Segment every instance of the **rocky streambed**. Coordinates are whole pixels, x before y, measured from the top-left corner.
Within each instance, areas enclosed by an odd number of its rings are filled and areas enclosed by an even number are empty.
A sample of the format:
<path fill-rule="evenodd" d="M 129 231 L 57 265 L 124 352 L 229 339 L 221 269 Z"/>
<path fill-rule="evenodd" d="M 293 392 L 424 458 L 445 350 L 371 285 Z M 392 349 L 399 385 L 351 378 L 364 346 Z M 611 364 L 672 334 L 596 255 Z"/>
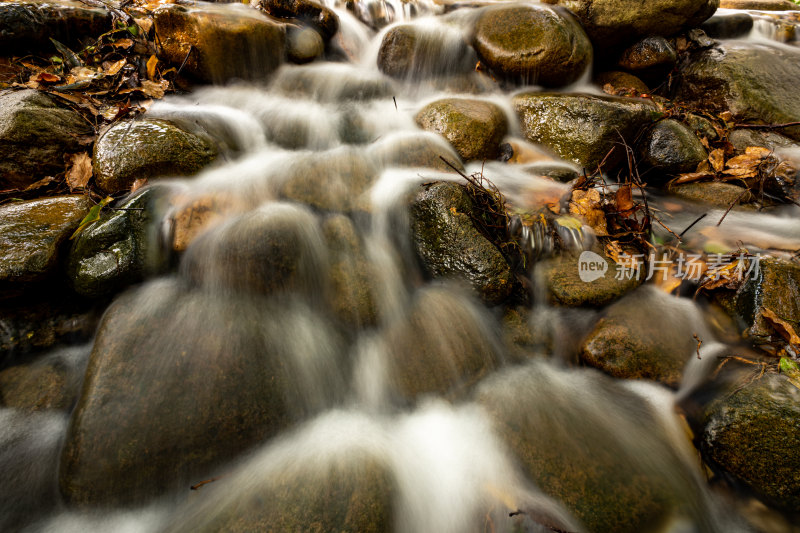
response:
<path fill-rule="evenodd" d="M 627 0 L 446 3 L 367 1 L 321 4 L 308 0 L 260 0 L 249 5 L 190 2 L 116 5 L 12 0 L 0 2 L 0 341 L 0 460 L 7 480 L 0 492 L 0 527 L 5 531 L 437 531 L 797 531 L 800 520 L 800 205 L 800 60 L 797 8 L 789 1 Z"/>

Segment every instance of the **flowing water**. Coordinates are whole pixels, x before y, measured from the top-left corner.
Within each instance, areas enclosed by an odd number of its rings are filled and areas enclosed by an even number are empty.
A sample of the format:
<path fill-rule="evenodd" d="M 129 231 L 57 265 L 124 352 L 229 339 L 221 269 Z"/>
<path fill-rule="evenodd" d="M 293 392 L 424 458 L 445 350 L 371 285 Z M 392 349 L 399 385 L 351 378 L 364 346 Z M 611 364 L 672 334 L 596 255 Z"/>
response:
<path fill-rule="evenodd" d="M 225 161 L 193 178 L 175 179 L 157 186 L 168 199 L 154 228 L 155 238 L 172 244 L 181 211 L 199 202 L 214 202 L 214 215 L 181 255 L 176 273 L 137 285 L 118 301 L 94 347 L 130 353 L 131 364 L 124 369 L 132 389 L 102 392 L 127 398 L 131 409 L 109 424 L 136 427 L 153 442 L 170 442 L 170 427 L 202 425 L 205 407 L 260 387 L 258 368 L 280 369 L 281 431 L 251 434 L 234 443 L 229 461 L 207 467 L 204 478 L 180 479 L 181 486 L 149 491 L 130 481 L 131 500 L 81 508 L 62 503 L 56 489 L 59 456 L 69 419 L 62 411 L 28 414 L 9 408 L 0 411 L 3 527 L 34 532 L 134 532 L 226 530 L 231 518 L 279 503 L 292 506 L 283 488 L 353 490 L 349 480 L 372 479 L 369 492 L 392 510 L 386 522 L 398 532 L 535 531 L 583 531 L 580 517 L 551 497 L 559 472 L 544 472 L 564 456 L 604 481 L 622 473 L 622 484 L 590 486 L 601 505 L 655 497 L 664 505 L 659 520 L 646 527 L 653 531 L 748 531 L 744 521 L 710 491 L 674 404 L 702 381 L 709 368 L 692 358 L 679 392 L 655 384 L 617 380 L 571 365 L 581 336 L 597 321 L 601 311 L 552 308 L 538 297 L 523 326 L 548 338 L 524 357 L 511 352 L 503 334 L 502 317 L 456 284 L 424 281 L 410 245 L 406 195 L 421 182 L 459 179 L 445 168 L 398 168 L 396 155 L 420 140 L 457 160 L 442 138 L 418 130 L 412 116 L 427 102 L 442 95 L 484 90 L 468 73 L 476 59 L 453 56 L 461 37 L 456 19 L 424 18 L 441 6 L 379 1 L 358 3 L 354 13 L 338 8 L 347 53 L 363 52 L 349 61 L 283 67 L 271 83 L 205 88 L 155 104 L 149 114 L 202 129 L 227 148 Z M 710 213 L 694 230 L 703 239 L 787 250 L 800 248 L 796 207 L 765 214 L 733 211 L 720 228 L 715 225 L 723 211 Z M 413 21 L 423 29 L 429 53 L 413 73 L 424 82 L 390 80 L 375 69 L 377 45 L 387 24 Z M 466 173 L 484 172 L 517 208 L 532 210 L 567 191 L 569 186 L 533 177 L 517 166 L 492 162 L 469 164 Z M 703 334 L 705 355 L 720 350 L 701 305 L 646 289 L 639 305 L 673 332 L 688 323 Z M 359 293 L 344 307 L 334 269 L 371 288 L 371 303 L 362 305 Z M 656 201 L 682 205 L 669 224 L 684 228 L 708 208 L 663 197 Z M 53 354 L 81 374 L 90 346 Z M 277 286 L 270 281 L 286 267 L 281 257 L 265 256 L 284 246 L 298 267 Z M 167 424 L 146 425 L 153 412 L 138 407 L 140 401 L 174 413 Z M 513 125 L 508 93 L 497 89 L 471 96 L 502 104 Z M 515 432 L 524 432 L 535 458 L 527 457 Z M 540 147 L 528 146 L 532 159 L 550 159 Z M 109 369 L 92 362 L 88 380 Z M 628 483 L 638 492 L 633 500 L 623 492 Z M 106 475 L 137 478 L 136 470 Z M 216 479 L 190 492 L 189 484 Z M 327 211 L 343 212 L 349 216 L 319 215 Z M 194 366 L 208 370 L 198 380 Z"/>

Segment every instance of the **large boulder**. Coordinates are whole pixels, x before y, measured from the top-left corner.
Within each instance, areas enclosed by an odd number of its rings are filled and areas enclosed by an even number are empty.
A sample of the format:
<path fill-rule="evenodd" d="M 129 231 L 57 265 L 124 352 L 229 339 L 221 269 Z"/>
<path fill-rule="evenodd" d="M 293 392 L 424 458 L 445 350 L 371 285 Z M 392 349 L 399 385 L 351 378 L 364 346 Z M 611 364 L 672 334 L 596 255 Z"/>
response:
<path fill-rule="evenodd" d="M 639 143 L 639 163 L 643 165 L 644 169 L 649 167 L 650 171 L 643 175 L 644 180 L 650 184 L 661 185 L 676 175 L 695 171 L 699 163 L 706 160 L 708 155 L 704 147 L 698 138 L 688 127 L 673 119 L 666 119 L 658 122 L 648 130 Z"/>
<path fill-rule="evenodd" d="M 754 273 L 747 277 L 737 293 L 737 309 L 749 328 L 749 335 L 759 341 L 768 341 L 771 336 L 779 336 L 773 325 L 778 321 L 785 321 L 796 331 L 800 331 L 800 266 L 790 261 L 763 257 L 758 263 Z"/>
<path fill-rule="evenodd" d="M 753 17 L 747 13 L 735 12 L 727 14 L 716 14 L 707 20 L 701 25 L 701 29 L 710 37 L 716 39 L 730 39 L 748 36 L 754 25 Z M 722 0 L 723 3 L 727 0 Z"/>
<path fill-rule="evenodd" d="M 565 86 L 577 80 L 592 62 L 593 54 L 592 46 L 582 27 L 568 12 L 544 5 L 530 4 L 504 5 L 486 9 L 477 19 L 474 30 L 473 44 L 483 62 L 499 76 L 527 84 L 537 84 L 549 87 Z"/>
<path fill-rule="evenodd" d="M 134 182 L 139 179 L 149 179 L 167 176 L 179 176 L 195 174 L 214 160 L 218 154 L 217 148 L 208 136 L 187 131 L 170 121 L 146 118 L 119 122 L 106 131 L 95 144 L 93 168 L 96 183 L 104 192 L 112 193 L 129 190 Z"/>
<path fill-rule="evenodd" d="M 164 279 L 122 296 L 109 308 L 95 338 L 81 395 L 72 416 L 64 445 L 59 476 L 61 493 L 72 505 L 109 504 L 132 504 L 180 486 L 185 487 L 214 476 L 219 465 L 284 429 L 291 421 L 300 420 L 322 405 L 330 405 L 343 380 L 335 377 L 348 372 L 338 356 L 338 344 L 323 320 L 307 307 L 298 308 L 277 302 L 186 289 L 181 281 Z"/>
<path fill-rule="evenodd" d="M 698 333 L 701 325 L 697 323 L 698 314 L 690 302 L 680 301 L 656 289 L 643 287 L 609 306 L 605 315 L 585 340 L 581 349 L 580 358 L 585 364 L 595 367 L 612 376 L 625 379 L 649 379 L 658 381 L 676 389 L 681 381 L 684 367 L 689 359 L 694 355 L 697 344 L 692 335 Z M 654 309 L 665 318 L 655 321 L 644 309 Z"/>
<path fill-rule="evenodd" d="M 93 127 L 75 111 L 59 107 L 52 96 L 33 90 L 0 91 L 0 189 L 24 188 L 43 177 L 58 174 L 66 169 L 64 153 L 83 151 L 92 141 L 94 134 Z"/>
<path fill-rule="evenodd" d="M 637 38 L 653 35 L 669 36 L 689 28 L 694 28 L 713 15 L 719 5 L 719 0 L 655 0 L 643 2 L 639 0 L 544 0 L 548 3 L 560 5 L 570 9 L 581 22 L 586 32 L 596 46 L 615 46 L 633 41 Z"/>
<path fill-rule="evenodd" d="M 112 28 L 112 16 L 109 10 L 91 6 L 77 1 L 61 0 L 54 2 L 43 0 L 6 1 L 0 4 L 0 48 L 4 55 L 25 54 L 37 50 L 51 52 L 53 49 L 49 37 L 72 47 L 79 47 L 82 43 L 93 40 Z"/>
<path fill-rule="evenodd" d="M 394 78 L 408 80 L 415 80 L 455 74 L 468 74 L 473 70 L 477 59 L 475 51 L 466 44 L 458 31 L 448 26 L 430 27 L 409 24 L 396 26 L 388 30 L 383 37 L 378 53 L 377 64 L 380 71 Z"/>
<path fill-rule="evenodd" d="M 557 528 L 566 531 L 623 532 L 661 531 L 669 520 L 680 514 L 699 530 L 713 529 L 707 509 L 703 509 L 701 481 L 693 470 L 688 442 L 669 438 L 669 432 L 646 400 L 609 378 L 590 370 L 557 370 L 541 359 L 533 359 L 526 364 L 495 375 L 480 384 L 477 400 L 489 412 L 496 430 L 520 464 L 523 471 L 546 495 L 563 504 L 583 525 L 578 528 Z"/>
<path fill-rule="evenodd" d="M 800 447 L 800 390 L 783 375 L 767 373 L 759 378 L 744 376 L 723 394 L 706 406 L 704 428 L 700 437 L 700 448 L 705 458 L 714 466 L 748 487 L 770 503 L 792 512 L 800 512 L 800 473 L 797 468 L 797 451 Z"/>
<path fill-rule="evenodd" d="M 155 214 L 158 190 L 151 188 L 143 191 L 121 205 L 118 210 L 109 210 L 101 215 L 99 220 L 80 233 L 71 248 L 67 262 L 67 272 L 70 282 L 77 293 L 89 297 L 97 297 L 112 294 L 127 286 L 140 281 L 149 273 L 157 272 L 166 263 L 156 244 Z"/>
<path fill-rule="evenodd" d="M 0 207 L 0 286 L 3 290 L 4 296 L 12 296 L 21 293 L 31 284 L 45 281 L 52 278 L 60 272 L 60 261 L 64 253 L 63 246 L 94 204 L 87 196 L 71 195 L 7 204 Z"/>
<path fill-rule="evenodd" d="M 383 138 L 371 144 L 367 149 L 367 154 L 371 157 L 383 168 L 396 167 L 421 167 L 447 171 L 453 170 L 441 159 L 443 158 L 458 169 L 464 170 L 459 154 L 455 152 L 452 146 L 438 135 L 426 132 L 400 132 L 400 133 Z"/>
<path fill-rule="evenodd" d="M 183 65 L 183 72 L 194 76 L 205 82 L 222 83 L 236 78 L 251 80 L 265 79 L 283 62 L 285 39 L 285 27 L 261 13 L 244 5 L 231 5 L 221 9 L 208 4 L 202 6 L 198 4 L 190 6 L 173 4 L 161 5 L 152 11 L 155 29 L 159 36 L 163 59 L 178 66 Z"/>
<path fill-rule="evenodd" d="M 339 30 L 339 19 L 335 12 L 323 5 L 312 0 L 254 0 L 252 4 L 273 17 L 284 19 L 296 19 L 314 28 L 327 43 Z"/>
<path fill-rule="evenodd" d="M 35 361 L 8 367 L 0 372 L 0 405 L 26 411 L 37 411 L 51 409 L 69 411 L 77 401 L 89 348 L 83 347 L 62 349 Z"/>
<path fill-rule="evenodd" d="M 520 119 L 523 133 L 528 140 L 548 147 L 561 157 L 574 162 L 592 173 L 605 158 L 604 170 L 612 168 L 621 162 L 626 154 L 619 145 L 622 140 L 632 145 L 640 130 L 651 122 L 656 114 L 656 107 L 651 101 L 641 99 L 599 96 L 583 94 L 523 93 L 513 97 L 512 103 Z"/>
<path fill-rule="evenodd" d="M 487 101 L 455 98 L 448 98 L 435 101 L 427 105 L 416 114 L 416 121 L 419 126 L 428 131 L 438 133 L 445 137 L 464 160 L 477 160 L 496 159 L 500 154 L 500 144 L 508 130 L 508 122 L 502 108 L 495 104 Z"/>
<path fill-rule="evenodd" d="M 476 228 L 472 220 L 475 210 L 472 200 L 462 185 L 450 182 L 436 182 L 421 185 L 412 198 L 410 207 L 412 235 L 415 249 L 427 273 L 434 277 L 454 278 L 470 285 L 485 302 L 492 305 L 500 303 L 511 294 L 514 277 L 507 261 L 499 249 Z"/>
<path fill-rule="evenodd" d="M 737 123 L 751 123 L 774 124 L 800 121 L 800 101 L 797 97 L 797 87 L 800 82 L 800 53 L 769 45 L 729 42 L 701 52 L 682 71 L 676 91 L 676 98 L 704 110 L 718 113 L 730 110 Z M 800 141 L 800 127 L 781 128 L 781 133 Z"/>
<path fill-rule="evenodd" d="M 431 394 L 454 396 L 462 394 L 483 377 L 499 367 L 501 356 L 493 342 L 493 333 L 487 328 L 485 319 L 476 307 L 480 303 L 455 289 L 444 287 L 433 287 L 418 290 L 408 316 L 399 317 L 390 325 L 385 334 L 387 354 L 387 378 L 396 394 L 410 400 Z"/>

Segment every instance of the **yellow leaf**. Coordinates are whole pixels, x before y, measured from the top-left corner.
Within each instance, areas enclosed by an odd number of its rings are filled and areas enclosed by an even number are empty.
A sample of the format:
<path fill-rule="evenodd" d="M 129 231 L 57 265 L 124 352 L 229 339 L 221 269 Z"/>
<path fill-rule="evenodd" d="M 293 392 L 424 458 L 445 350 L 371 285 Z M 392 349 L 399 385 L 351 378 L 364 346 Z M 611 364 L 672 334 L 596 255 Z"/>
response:
<path fill-rule="evenodd" d="M 155 80 L 156 68 L 158 61 L 157 57 L 155 55 L 151 55 L 151 56 L 147 62 L 146 66 L 147 72 L 147 78 L 150 80 Z"/>
<path fill-rule="evenodd" d="M 106 73 L 113 76 L 119 72 L 126 64 L 126 59 L 121 59 L 109 65 L 106 69 Z"/>
<path fill-rule="evenodd" d="M 112 196 L 108 196 L 90 209 L 89 213 L 84 218 L 80 223 L 78 227 L 68 240 L 73 240 L 83 231 L 89 226 L 100 219 L 100 213 L 103 207 L 114 200 Z"/>
<path fill-rule="evenodd" d="M 745 148 L 745 154 L 755 156 L 761 158 L 767 157 L 773 153 L 769 148 L 757 146 L 749 146 Z"/>
<path fill-rule="evenodd" d="M 781 318 L 773 311 L 767 308 L 762 308 L 761 315 L 768 321 L 775 331 L 779 333 L 785 340 L 794 345 L 800 345 L 800 338 L 791 323 Z"/>
<path fill-rule="evenodd" d="M 708 159 L 713 169 L 717 172 L 723 171 L 724 165 L 724 153 L 723 149 L 718 148 L 709 153 Z"/>
<path fill-rule="evenodd" d="M 728 160 L 726 166 L 733 169 L 749 169 L 756 170 L 762 159 L 760 156 L 749 154 L 745 154 L 736 156 Z"/>

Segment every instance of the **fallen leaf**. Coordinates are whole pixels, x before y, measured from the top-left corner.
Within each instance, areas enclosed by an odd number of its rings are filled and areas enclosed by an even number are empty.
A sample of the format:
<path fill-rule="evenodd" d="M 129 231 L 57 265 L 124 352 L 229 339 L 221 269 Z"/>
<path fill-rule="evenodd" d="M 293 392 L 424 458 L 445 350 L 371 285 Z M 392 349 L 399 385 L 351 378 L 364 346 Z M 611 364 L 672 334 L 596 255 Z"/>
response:
<path fill-rule="evenodd" d="M 165 87 L 160 83 L 155 82 L 148 80 L 141 80 L 141 86 L 142 92 L 147 96 L 158 99 L 163 98 L 165 94 Z"/>
<path fill-rule="evenodd" d="M 623 185 L 616 191 L 616 207 L 619 212 L 626 216 L 634 209 L 635 205 L 632 198 L 632 191 L 630 185 Z"/>
<path fill-rule="evenodd" d="M 41 179 L 35 182 L 24 189 L 25 192 L 35 190 L 46 186 L 55 181 L 55 178 L 51 176 L 46 177 Z"/>
<path fill-rule="evenodd" d="M 107 74 L 112 76 L 117 74 L 127 63 L 126 59 L 121 59 L 113 63 L 111 63 L 106 67 L 104 63 L 104 68 Z"/>
<path fill-rule="evenodd" d="M 134 192 L 144 186 L 148 183 L 148 179 L 146 178 L 139 178 L 134 181 L 131 187 L 130 192 Z"/>
<path fill-rule="evenodd" d="M 762 158 L 767 157 L 773 153 L 769 148 L 757 146 L 749 146 L 745 148 L 745 154 L 750 155 L 756 156 Z"/>
<path fill-rule="evenodd" d="M 75 83 L 79 82 L 90 81 L 102 76 L 103 75 L 96 70 L 83 66 L 73 68 L 69 72 L 69 77 L 70 83 Z"/>
<path fill-rule="evenodd" d="M 45 72 L 41 72 L 32 79 L 40 83 L 55 83 L 61 81 L 61 77 L 50 73 Z"/>
<path fill-rule="evenodd" d="M 730 169 L 725 169 L 722 173 L 727 176 L 742 179 L 751 177 L 755 177 L 758 173 L 758 171 L 750 168 L 728 168 Z"/>
<path fill-rule="evenodd" d="M 598 236 L 607 236 L 608 232 L 605 213 L 601 207 L 601 194 L 595 189 L 583 190 L 573 190 L 569 208 L 569 213 L 584 219 L 588 225 L 592 227 Z"/>
<path fill-rule="evenodd" d="M 727 161 L 726 166 L 732 169 L 747 169 L 756 170 L 762 160 L 761 156 L 750 154 L 743 154 L 732 158 Z"/>
<path fill-rule="evenodd" d="M 712 167 L 716 172 L 720 172 L 723 170 L 725 161 L 724 160 L 724 151 L 718 148 L 709 153 L 708 160 Z"/>
<path fill-rule="evenodd" d="M 697 172 L 691 173 L 680 174 L 679 177 L 672 182 L 674 184 L 680 184 L 693 182 L 708 178 L 714 178 L 715 174 L 711 172 Z"/>
<path fill-rule="evenodd" d="M 71 191 L 77 189 L 85 188 L 89 180 L 92 176 L 92 160 L 88 153 L 84 152 L 71 155 L 69 158 L 71 165 L 66 174 L 66 180 Z"/>
<path fill-rule="evenodd" d="M 102 208 L 113 200 L 113 196 L 108 196 L 90 209 L 89 213 L 84 218 L 71 236 L 69 240 L 73 240 L 90 225 L 99 220 Z"/>
<path fill-rule="evenodd" d="M 706 173 L 711 172 L 712 168 L 710 163 L 707 158 L 699 163 L 696 169 L 697 174 L 698 173 Z"/>
<path fill-rule="evenodd" d="M 158 61 L 157 57 L 154 55 L 152 55 L 147 62 L 146 66 L 147 72 L 147 78 L 150 80 L 155 80 L 156 68 Z"/>
<path fill-rule="evenodd" d="M 795 345 L 800 345 L 800 338 L 791 323 L 781 318 L 773 311 L 767 308 L 762 308 L 761 314 L 780 335 L 789 343 Z"/>
<path fill-rule="evenodd" d="M 126 49 L 131 47 L 134 43 L 135 42 L 131 39 L 125 38 L 126 39 L 121 39 L 114 42 L 113 45 L 116 48 L 122 48 Z"/>

